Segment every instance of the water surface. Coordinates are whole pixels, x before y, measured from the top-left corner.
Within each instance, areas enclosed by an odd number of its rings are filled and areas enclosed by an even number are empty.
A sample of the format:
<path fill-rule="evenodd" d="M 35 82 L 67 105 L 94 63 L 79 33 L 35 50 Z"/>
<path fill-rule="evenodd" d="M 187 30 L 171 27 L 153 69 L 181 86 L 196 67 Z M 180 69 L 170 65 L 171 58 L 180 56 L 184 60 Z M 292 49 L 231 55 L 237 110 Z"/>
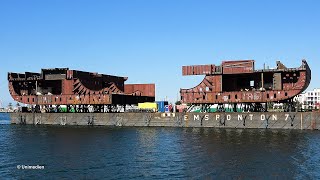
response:
<path fill-rule="evenodd" d="M 45 177 L 51 177 L 55 179 L 96 179 L 100 178 L 111 179 L 170 179 L 174 178 L 189 179 L 221 179 L 225 178 L 232 179 L 320 179 L 320 150 L 320 131 L 241 129 L 180 128 L 144 127 L 96 127 L 76 126 L 72 127 L 52 126 L 36 126 L 30 125 L 26 126 L 4 124 L 0 126 L 0 179 L 14 178 L 19 179 L 37 179 Z M 17 165 L 39 165 L 44 166 L 45 170 L 17 170 Z"/>

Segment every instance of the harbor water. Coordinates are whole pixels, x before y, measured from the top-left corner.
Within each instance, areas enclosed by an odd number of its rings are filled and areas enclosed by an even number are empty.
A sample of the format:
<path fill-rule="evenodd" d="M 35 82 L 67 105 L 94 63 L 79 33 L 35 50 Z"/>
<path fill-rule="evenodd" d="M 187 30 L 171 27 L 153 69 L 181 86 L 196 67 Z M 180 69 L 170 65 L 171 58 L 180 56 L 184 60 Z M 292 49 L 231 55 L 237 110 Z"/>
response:
<path fill-rule="evenodd" d="M 58 126 L 10 125 L 8 114 L 0 114 L 0 179 L 37 179 L 41 178 L 66 179 L 172 179 L 180 178 L 185 179 L 320 179 L 320 131 L 298 130 L 244 129 L 189 128 L 159 127 L 120 127 L 96 126 L 92 127 L 84 126 Z"/>

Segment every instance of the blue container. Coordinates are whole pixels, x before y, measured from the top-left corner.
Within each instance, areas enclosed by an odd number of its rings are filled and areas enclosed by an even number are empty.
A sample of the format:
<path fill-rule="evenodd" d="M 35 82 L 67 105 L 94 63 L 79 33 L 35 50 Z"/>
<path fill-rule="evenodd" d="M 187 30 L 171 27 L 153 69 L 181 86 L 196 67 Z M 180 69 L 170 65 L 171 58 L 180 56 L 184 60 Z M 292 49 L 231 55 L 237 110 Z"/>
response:
<path fill-rule="evenodd" d="M 168 102 L 166 101 L 156 101 L 158 110 L 158 112 L 165 112 L 165 106 L 169 105 L 168 104 Z"/>
<path fill-rule="evenodd" d="M 165 112 L 170 112 L 169 109 L 169 105 L 165 105 Z"/>

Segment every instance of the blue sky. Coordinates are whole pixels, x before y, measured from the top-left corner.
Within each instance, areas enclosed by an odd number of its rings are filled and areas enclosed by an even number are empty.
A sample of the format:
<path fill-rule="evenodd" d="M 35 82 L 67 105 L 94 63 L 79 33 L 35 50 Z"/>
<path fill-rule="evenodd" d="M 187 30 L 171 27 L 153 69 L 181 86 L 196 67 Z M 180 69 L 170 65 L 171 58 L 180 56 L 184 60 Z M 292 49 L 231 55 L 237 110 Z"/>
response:
<path fill-rule="evenodd" d="M 195 86 L 202 80 L 203 76 L 181 76 L 181 65 L 204 64 L 220 64 L 221 60 L 240 59 L 256 59 L 256 69 L 262 68 L 264 62 L 271 67 L 275 66 L 275 61 L 280 60 L 289 67 L 296 67 L 301 65 L 301 59 L 306 59 L 312 69 L 312 80 L 309 90 L 320 86 L 319 72 L 320 42 L 320 1 L 315 0 L 293 1 L 265 1 L 251 0 L 235 1 L 157 0 L 105 0 L 101 1 L 91 0 L 27 0 L 0 0 L 0 99 L 4 105 L 12 101 L 7 88 L 7 71 L 20 72 L 30 71 L 39 72 L 41 68 L 66 67 L 73 69 L 90 71 L 129 77 L 128 83 L 156 83 L 156 92 L 158 101 L 166 97 L 170 100 L 175 102 L 180 88 L 189 88 Z"/>

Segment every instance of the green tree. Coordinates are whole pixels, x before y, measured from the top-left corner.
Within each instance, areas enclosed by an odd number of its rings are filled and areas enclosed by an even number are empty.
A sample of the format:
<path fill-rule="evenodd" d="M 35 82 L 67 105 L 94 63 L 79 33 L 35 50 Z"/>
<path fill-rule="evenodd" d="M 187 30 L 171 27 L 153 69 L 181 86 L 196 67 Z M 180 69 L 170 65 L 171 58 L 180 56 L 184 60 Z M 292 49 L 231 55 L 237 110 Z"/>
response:
<path fill-rule="evenodd" d="M 302 106 L 303 104 L 301 102 L 297 101 L 294 102 L 296 108 L 298 111 L 302 110 Z"/>
<path fill-rule="evenodd" d="M 274 103 L 272 102 L 268 102 L 267 105 L 267 109 L 270 110 L 274 110 Z"/>

